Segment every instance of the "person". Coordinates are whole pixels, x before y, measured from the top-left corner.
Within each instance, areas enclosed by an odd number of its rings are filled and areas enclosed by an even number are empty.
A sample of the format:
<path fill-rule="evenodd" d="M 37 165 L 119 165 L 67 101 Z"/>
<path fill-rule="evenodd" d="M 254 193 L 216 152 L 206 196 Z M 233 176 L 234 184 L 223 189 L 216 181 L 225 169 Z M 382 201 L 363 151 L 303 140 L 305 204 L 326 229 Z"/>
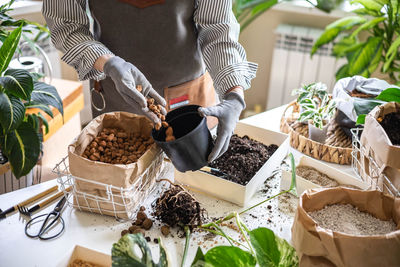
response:
<path fill-rule="evenodd" d="M 186 104 L 196 104 L 202 106 L 199 111 L 202 116 L 211 116 L 218 119 L 217 134 L 214 147 L 208 160 L 213 161 L 227 150 L 231 136 L 242 111 L 245 107 L 243 91 L 249 88 L 257 69 L 257 63 L 247 62 L 245 50 L 238 42 L 240 27 L 236 20 L 232 11 L 232 0 L 66 0 L 44 0 L 42 11 L 51 32 L 51 39 L 55 46 L 64 53 L 61 59 L 76 69 L 80 80 L 90 79 L 94 88 L 92 97 L 94 117 L 104 112 L 123 111 L 146 115 L 155 123 L 159 122 L 158 118 L 148 110 L 145 97 L 151 97 L 170 110 Z M 210 117 L 206 117 L 209 127 L 215 125 Z M 136 89 L 136 85 L 142 85 L 141 92 Z M 216 92 L 221 102 L 217 103 Z"/>

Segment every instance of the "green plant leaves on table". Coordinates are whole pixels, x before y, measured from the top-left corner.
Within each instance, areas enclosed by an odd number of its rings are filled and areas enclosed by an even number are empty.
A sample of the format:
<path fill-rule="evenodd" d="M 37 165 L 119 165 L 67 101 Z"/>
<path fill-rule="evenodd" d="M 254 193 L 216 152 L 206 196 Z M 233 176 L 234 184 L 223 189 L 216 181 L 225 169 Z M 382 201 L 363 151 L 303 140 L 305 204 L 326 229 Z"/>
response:
<path fill-rule="evenodd" d="M 3 130 L 7 132 L 14 129 L 23 121 L 25 114 L 25 109 L 24 105 L 21 100 L 13 96 L 8 96 L 6 93 L 0 92 L 0 123 L 2 126 Z"/>
<path fill-rule="evenodd" d="M 369 37 L 366 43 L 355 52 L 351 58 L 349 64 L 348 74 L 351 76 L 356 75 L 370 74 L 375 70 L 379 63 L 381 57 L 383 45 L 382 44 L 382 37 Z"/>
<path fill-rule="evenodd" d="M 137 267 L 168 267 L 168 262 L 167 255 L 163 246 L 161 239 L 159 239 L 160 257 L 159 262 L 155 263 L 152 258 L 152 254 L 150 249 L 145 239 L 142 234 L 126 234 L 116 243 L 113 244 L 112 251 L 112 267 L 124 267 L 128 266 Z M 141 250 L 141 255 L 137 254 L 135 250 L 135 245 Z"/>
<path fill-rule="evenodd" d="M 376 98 L 376 99 L 387 102 L 396 102 L 400 103 L 400 89 L 398 88 L 387 88 L 379 94 Z"/>
<path fill-rule="evenodd" d="M 34 82 L 34 89 L 32 92 L 31 98 L 34 103 L 53 106 L 54 107 L 63 115 L 63 106 L 61 98 L 60 98 L 55 87 L 42 82 Z"/>
<path fill-rule="evenodd" d="M 12 171 L 17 178 L 28 174 L 32 168 L 36 165 L 41 151 L 41 145 L 40 138 L 38 134 L 30 123 L 23 121 L 16 129 L 9 132 L 6 135 L 4 143 L 4 151 L 5 151 L 10 163 Z"/>
<path fill-rule="evenodd" d="M 34 85 L 32 77 L 29 72 L 25 70 L 15 69 L 10 69 L 5 72 L 3 77 L 0 77 L 0 85 L 6 90 L 8 94 L 11 94 L 15 96 L 24 100 L 29 101 L 31 97 L 31 93 L 34 88 Z"/>
<path fill-rule="evenodd" d="M 398 48 L 400 45 L 400 36 L 398 36 L 392 43 L 387 52 L 385 56 L 386 61 L 385 62 L 383 67 L 383 71 L 386 72 L 389 68 L 390 66 L 397 54 Z"/>
<path fill-rule="evenodd" d="M 287 243 L 287 241 L 276 236 L 272 230 L 265 228 L 261 227 L 254 230 L 250 231 L 250 240 L 253 247 L 256 253 L 257 260 L 260 266 L 266 267 L 273 266 L 299 266 L 298 258 L 295 249 Z"/>
<path fill-rule="evenodd" d="M 0 74 L 4 72 L 7 68 L 11 60 L 18 45 L 21 35 L 22 29 L 23 28 L 19 27 L 13 31 L 5 40 L 0 48 Z"/>
<path fill-rule="evenodd" d="M 206 266 L 209 267 L 251 267 L 256 265 L 256 259 L 252 255 L 252 254 L 237 247 L 233 246 L 218 246 L 211 249 L 204 255 L 199 247 L 194 261 L 191 266 L 194 267 Z"/>

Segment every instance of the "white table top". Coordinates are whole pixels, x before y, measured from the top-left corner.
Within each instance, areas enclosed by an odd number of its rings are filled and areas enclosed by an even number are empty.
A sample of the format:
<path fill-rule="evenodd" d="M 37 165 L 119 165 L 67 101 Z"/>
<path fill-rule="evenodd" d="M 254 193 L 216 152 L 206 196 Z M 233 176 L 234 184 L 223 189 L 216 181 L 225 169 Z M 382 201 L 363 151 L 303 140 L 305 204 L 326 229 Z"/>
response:
<path fill-rule="evenodd" d="M 61 266 L 60 261 L 66 258 L 75 245 L 80 245 L 109 254 L 113 243 L 117 242 L 120 237 L 120 232 L 130 226 L 130 222 L 120 222 L 111 217 L 75 210 L 68 206 L 64 210 L 62 215 L 66 223 L 66 230 L 57 240 L 43 241 L 31 239 L 25 236 L 24 231 L 25 224 L 19 214 L 15 212 L 10 216 L 0 222 L 0 266 L 21 267 L 38 266 L 42 267 L 51 266 Z M 289 196 L 285 199 L 275 199 L 242 216 L 250 228 L 255 228 L 261 226 L 268 227 L 280 236 L 290 241 L 291 235 L 291 227 L 297 199 Z M 0 207 L 4 210 L 17 203 L 54 185 L 57 181 L 53 180 L 6 194 L 0 195 Z M 201 204 L 206 208 L 210 217 L 219 217 L 233 211 L 238 211 L 242 209 L 233 204 L 220 200 L 213 199 L 200 194 L 194 194 Z M 243 122 L 256 126 L 272 130 L 279 131 L 279 121 L 284 107 L 280 107 L 243 120 Z M 172 261 L 170 266 L 176 266 L 180 263 L 184 245 L 184 239 L 180 238 L 175 235 L 175 237 L 162 238 Z M 267 193 L 257 192 L 250 203 L 256 203 L 279 192 L 279 175 L 277 179 L 273 178 L 268 182 L 270 188 Z M 200 241 L 204 240 L 204 233 L 194 233 L 192 239 L 187 260 L 185 266 L 190 266 Z M 215 245 L 227 244 L 218 237 L 216 244 L 214 239 L 204 241 L 201 245 L 203 252 Z M 153 227 L 149 235 L 152 239 L 161 235 L 159 227 Z M 157 189 L 144 205 L 149 206 L 156 197 Z M 344 171 L 351 173 L 351 167 L 332 164 Z M 158 258 L 158 245 L 151 243 L 152 252 Z M 53 209 L 55 204 L 51 205 L 36 214 L 40 214 Z M 165 178 L 173 179 L 173 172 L 168 172 Z M 302 154 L 292 150 L 297 157 Z M 267 205 L 271 205 L 272 209 L 267 209 Z M 230 234 L 236 234 L 233 230 Z"/>

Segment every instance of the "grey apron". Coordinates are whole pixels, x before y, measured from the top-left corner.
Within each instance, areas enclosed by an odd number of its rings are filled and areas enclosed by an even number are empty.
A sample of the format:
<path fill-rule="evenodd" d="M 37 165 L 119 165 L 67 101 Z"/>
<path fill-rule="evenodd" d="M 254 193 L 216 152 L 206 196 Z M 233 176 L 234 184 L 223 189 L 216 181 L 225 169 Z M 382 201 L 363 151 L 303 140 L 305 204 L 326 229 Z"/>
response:
<path fill-rule="evenodd" d="M 195 0 L 167 0 L 163 3 L 158 3 L 144 8 L 140 8 L 126 2 L 116 0 L 89 0 L 89 7 L 95 21 L 94 28 L 95 38 L 117 55 L 136 66 L 143 73 L 160 95 L 164 95 L 164 88 L 181 84 L 196 79 L 205 72 L 205 67 L 198 42 L 197 31 L 193 19 L 195 8 Z M 106 104 L 106 108 L 100 112 L 92 108 L 94 117 L 104 112 L 121 111 L 140 113 L 139 109 L 128 105 L 115 89 L 114 84 L 110 78 L 100 81 Z M 97 107 L 102 107 L 102 99 L 95 93 L 92 100 Z M 135 0 L 141 2 L 147 2 L 144 0 Z"/>

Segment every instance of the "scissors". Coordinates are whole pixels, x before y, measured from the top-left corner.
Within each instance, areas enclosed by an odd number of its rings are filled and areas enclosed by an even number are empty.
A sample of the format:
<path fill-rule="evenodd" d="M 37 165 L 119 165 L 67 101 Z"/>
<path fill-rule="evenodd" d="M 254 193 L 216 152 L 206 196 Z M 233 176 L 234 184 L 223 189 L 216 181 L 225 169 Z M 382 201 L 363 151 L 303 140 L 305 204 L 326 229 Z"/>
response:
<path fill-rule="evenodd" d="M 42 240 L 49 240 L 57 237 L 63 232 L 65 227 L 65 223 L 62 217 L 61 216 L 61 210 L 62 210 L 64 206 L 66 201 L 66 197 L 64 196 L 57 204 L 53 210 L 49 213 L 47 214 L 43 214 L 33 218 L 29 221 L 27 223 L 25 227 L 25 233 L 28 237 L 33 238 L 38 238 Z M 37 220 L 45 216 L 47 216 L 46 217 L 38 233 L 37 234 L 33 234 L 29 233 L 28 229 L 34 224 L 38 222 Z M 57 222 L 60 222 L 62 226 L 61 230 L 57 232 L 58 233 L 49 236 L 45 236 Z"/>

